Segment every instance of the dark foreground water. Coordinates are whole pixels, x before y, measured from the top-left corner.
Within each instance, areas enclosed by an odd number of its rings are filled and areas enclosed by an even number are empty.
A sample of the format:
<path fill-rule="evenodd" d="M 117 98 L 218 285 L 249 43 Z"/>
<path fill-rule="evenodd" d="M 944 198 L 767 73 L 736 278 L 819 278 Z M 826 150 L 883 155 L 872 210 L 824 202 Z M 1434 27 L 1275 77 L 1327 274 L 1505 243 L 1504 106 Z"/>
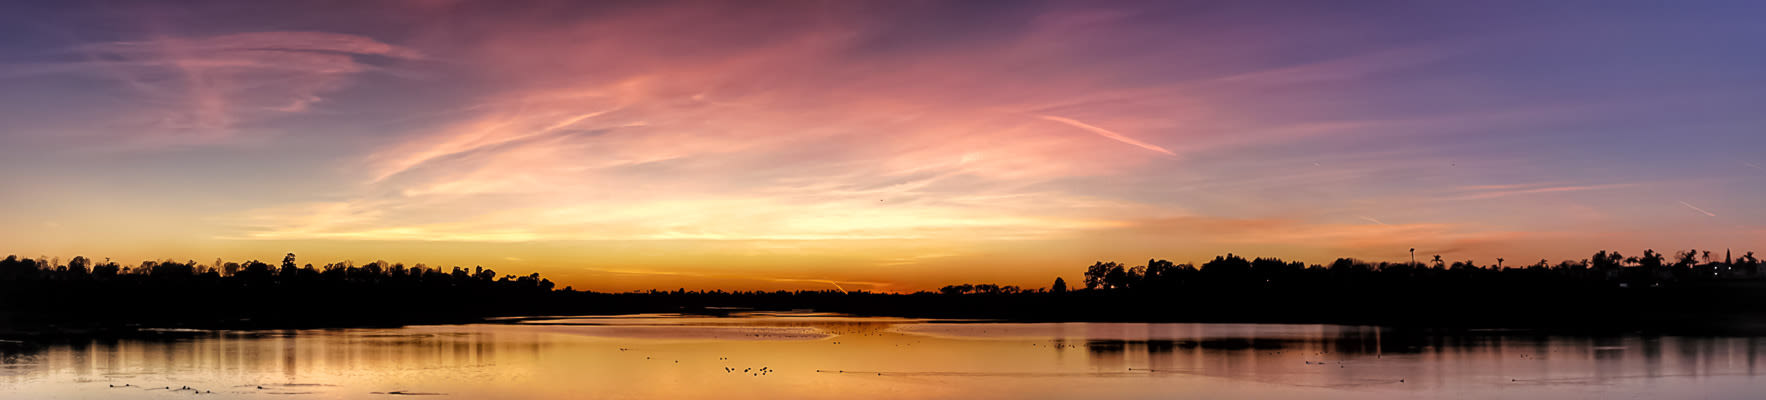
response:
<path fill-rule="evenodd" d="M 1762 339 L 1636 336 L 1571 337 L 1508 332 L 1436 335 L 1370 327 L 1314 325 L 1086 323 L 962 323 L 798 313 L 713 317 L 650 315 L 518 321 L 498 324 L 371 329 L 172 333 L 156 338 L 76 341 L 45 345 L 0 343 L 0 399 L 186 398 L 321 399 L 409 398 L 532 399 L 618 398 L 645 399 L 1162 398 L 1456 398 L 1481 399 L 1766 398 L 1766 379 L 1762 379 Z"/>

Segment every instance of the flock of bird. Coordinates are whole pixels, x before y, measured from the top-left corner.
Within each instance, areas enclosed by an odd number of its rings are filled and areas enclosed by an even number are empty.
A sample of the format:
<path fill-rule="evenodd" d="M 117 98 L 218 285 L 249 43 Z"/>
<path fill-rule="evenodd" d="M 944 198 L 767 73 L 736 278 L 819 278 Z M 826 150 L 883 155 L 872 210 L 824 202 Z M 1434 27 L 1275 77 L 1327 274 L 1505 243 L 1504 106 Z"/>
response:
<path fill-rule="evenodd" d="M 757 368 L 751 367 L 741 369 L 740 373 L 749 374 L 753 376 L 764 376 L 777 371 L 765 366 Z M 719 367 L 726 373 L 735 373 L 739 371 L 734 367 L 726 366 Z M 718 357 L 718 361 L 728 361 L 730 357 Z M 630 348 L 620 347 L 618 351 L 630 351 Z M 671 362 L 678 365 L 681 360 L 675 359 Z M 649 360 L 654 359 L 652 356 L 645 356 L 644 359 Z"/>
<path fill-rule="evenodd" d="M 743 373 L 750 374 L 754 376 L 764 376 L 771 372 L 776 372 L 776 371 L 764 366 L 757 369 L 753 368 L 745 368 L 740 371 Z M 734 373 L 736 372 L 735 368 L 726 366 L 722 369 L 727 373 Z"/>
<path fill-rule="evenodd" d="M 169 386 L 156 387 L 138 386 L 129 383 L 125 383 L 121 385 L 113 384 L 107 384 L 111 388 L 123 388 L 147 390 L 164 390 L 172 392 L 188 391 L 192 394 L 214 394 L 213 390 L 202 390 L 185 385 L 175 389 Z M 439 395 L 443 393 L 410 392 L 402 391 L 393 391 L 389 392 L 372 392 L 372 394 L 407 395 Z M 240 387 L 255 387 L 256 390 L 272 390 L 275 388 L 267 388 L 261 385 L 240 385 Z M 297 392 L 293 393 L 285 392 L 266 392 L 270 394 L 310 394 L 313 392 Z M 233 392 L 236 393 L 250 393 L 248 392 Z"/>
<path fill-rule="evenodd" d="M 186 385 L 175 389 L 169 386 L 165 386 L 156 388 L 141 386 L 136 386 L 129 383 L 122 384 L 124 385 L 109 384 L 109 388 L 125 388 L 147 390 L 153 390 L 182 391 L 188 391 L 192 394 L 212 394 L 213 390 L 203 390 L 194 388 Z M 263 389 L 260 385 L 258 388 Z"/>
<path fill-rule="evenodd" d="M 186 385 L 175 388 L 169 386 L 155 387 L 133 385 L 132 383 L 125 383 L 120 385 L 114 384 L 107 384 L 111 388 L 120 388 L 150 390 L 165 390 L 171 392 L 175 392 L 188 391 L 192 394 L 214 394 L 213 390 L 207 390 L 199 389 Z M 272 390 L 275 388 L 267 388 L 261 385 L 242 385 L 239 387 L 255 387 L 256 390 Z M 309 392 L 301 392 L 299 393 L 271 393 L 274 394 L 305 394 Z M 391 392 L 394 394 L 405 394 L 401 392 Z M 234 392 L 237 393 L 245 393 L 243 392 Z"/>

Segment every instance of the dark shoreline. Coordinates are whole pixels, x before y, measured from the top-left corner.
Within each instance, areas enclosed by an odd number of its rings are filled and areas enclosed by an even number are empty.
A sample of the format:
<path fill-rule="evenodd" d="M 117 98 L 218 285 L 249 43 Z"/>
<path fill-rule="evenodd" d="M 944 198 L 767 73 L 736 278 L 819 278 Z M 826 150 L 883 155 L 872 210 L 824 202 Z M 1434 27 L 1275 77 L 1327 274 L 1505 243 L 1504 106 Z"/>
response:
<path fill-rule="evenodd" d="M 1503 332 L 1580 335 L 1766 336 L 1766 282 L 1693 284 L 1669 288 L 1518 292 L 1497 299 L 1457 297 L 1458 293 L 1443 290 L 1371 291 L 1327 300 L 1312 292 L 1263 293 L 1229 302 L 1218 300 L 1232 296 L 1218 291 L 1196 291 L 1181 295 L 1086 291 L 1065 293 L 977 294 L 960 295 L 803 292 L 728 294 L 681 292 L 624 293 L 557 292 L 527 295 L 464 309 L 430 309 L 424 312 L 402 313 L 373 308 L 346 308 L 318 314 L 307 310 L 280 314 L 273 310 L 256 310 L 243 319 L 208 313 L 199 318 L 174 312 L 144 314 L 134 320 L 110 313 L 106 319 L 77 313 L 55 315 L 0 313 L 0 339 L 33 341 L 83 337 L 128 336 L 167 329 L 263 331 L 310 329 L 374 328 L 507 322 L 535 317 L 594 316 L 654 313 L 725 315 L 733 312 L 806 310 L 864 316 L 921 318 L 963 321 L 1046 323 L 1059 322 L 1146 322 L 1356 325 L 1448 334 Z M 1412 298 L 1406 302 L 1380 301 L 1392 298 Z"/>

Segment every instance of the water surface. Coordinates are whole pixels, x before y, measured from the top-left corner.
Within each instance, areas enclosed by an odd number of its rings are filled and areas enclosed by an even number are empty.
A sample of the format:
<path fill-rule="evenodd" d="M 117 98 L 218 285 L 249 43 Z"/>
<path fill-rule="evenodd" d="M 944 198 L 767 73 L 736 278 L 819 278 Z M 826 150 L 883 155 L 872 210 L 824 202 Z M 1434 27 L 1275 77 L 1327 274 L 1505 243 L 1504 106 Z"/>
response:
<path fill-rule="evenodd" d="M 493 399 L 666 398 L 770 399 L 779 398 L 876 399 L 923 398 L 1539 398 L 1757 398 L 1766 385 L 1759 377 L 1761 338 L 1623 336 L 1554 336 L 1507 331 L 1447 335 L 1360 326 L 1235 324 L 1057 323 L 1042 324 L 912 320 L 809 313 L 749 313 L 728 317 L 653 315 L 504 320 L 477 325 L 285 331 L 167 332 L 157 337 L 66 341 L 52 344 L 0 343 L 0 398 L 43 399 L 166 398 L 334 399 L 441 398 Z"/>

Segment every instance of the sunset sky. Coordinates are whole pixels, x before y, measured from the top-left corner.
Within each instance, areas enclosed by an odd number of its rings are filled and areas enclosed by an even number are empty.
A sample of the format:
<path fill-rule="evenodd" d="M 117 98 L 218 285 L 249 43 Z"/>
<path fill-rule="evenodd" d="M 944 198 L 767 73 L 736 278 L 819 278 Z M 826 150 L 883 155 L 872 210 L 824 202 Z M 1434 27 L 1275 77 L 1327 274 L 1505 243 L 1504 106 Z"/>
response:
<path fill-rule="evenodd" d="M 1630 255 L 1646 249 L 1766 250 L 1766 6 L 1758 2 L 1481 1 L 821 2 L 339 1 L 183 3 L 25 1 L 0 7 L 0 255 L 193 260 L 277 260 L 292 251 L 305 263 L 392 261 L 541 273 L 564 285 L 597 290 L 665 288 L 922 290 L 960 281 L 1042 287 L 1097 260 L 1198 262 L 1226 252 L 1326 263 L 1337 257 L 1407 261 L 1408 251 L 1482 263 L 1580 259 L 1604 247 Z"/>

